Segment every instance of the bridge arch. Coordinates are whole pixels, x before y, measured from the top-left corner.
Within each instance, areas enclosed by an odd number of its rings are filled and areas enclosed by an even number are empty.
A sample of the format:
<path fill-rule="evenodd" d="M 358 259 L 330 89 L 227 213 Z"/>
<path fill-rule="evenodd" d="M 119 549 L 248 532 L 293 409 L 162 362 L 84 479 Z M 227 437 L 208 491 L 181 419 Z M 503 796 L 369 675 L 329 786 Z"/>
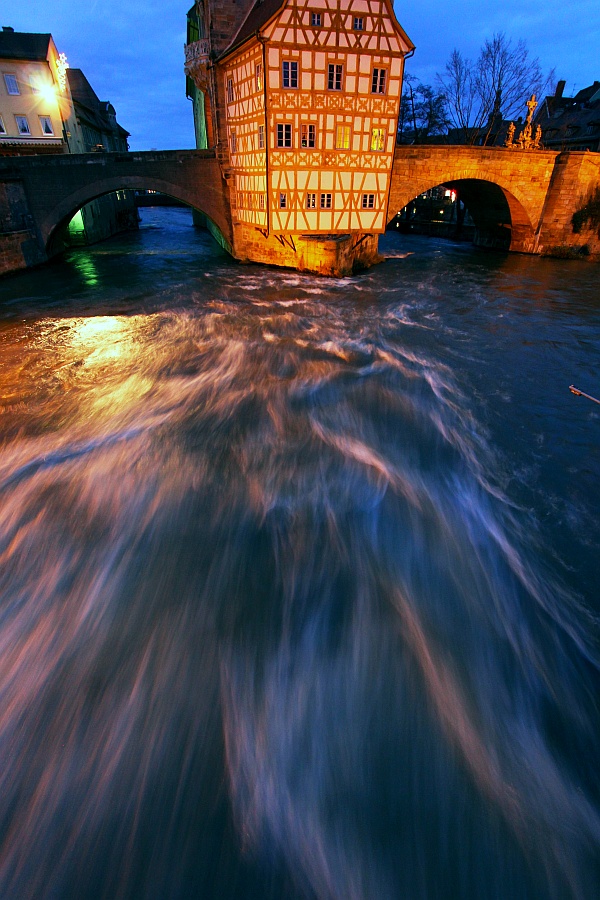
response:
<path fill-rule="evenodd" d="M 392 220 L 398 211 L 406 207 L 418 197 L 439 186 L 444 186 L 457 192 L 458 198 L 467 208 L 475 225 L 476 231 L 475 243 L 482 246 L 513 250 L 525 250 L 534 240 L 534 226 L 525 207 L 514 194 L 493 181 L 484 178 L 449 179 L 433 184 L 426 180 L 419 185 L 413 196 L 400 197 L 397 211 L 390 206 L 388 219 Z"/>
<path fill-rule="evenodd" d="M 501 246 L 514 251 L 531 252 L 534 246 L 556 154 L 543 152 L 534 154 L 506 149 L 455 146 L 396 147 L 388 211 L 390 220 L 420 194 L 440 185 L 456 188 L 467 206 L 476 226 L 480 243 L 492 246 Z"/>
<path fill-rule="evenodd" d="M 51 256 L 54 238 L 71 219 L 84 205 L 101 196 L 121 190 L 151 190 L 168 196 L 206 215 L 223 235 L 224 239 L 228 242 L 229 232 L 228 223 L 211 206 L 210 202 L 200 200 L 195 193 L 191 195 L 189 187 L 163 178 L 135 175 L 117 175 L 88 182 L 79 186 L 69 194 L 61 198 L 48 212 L 40 224 L 41 237 Z"/>

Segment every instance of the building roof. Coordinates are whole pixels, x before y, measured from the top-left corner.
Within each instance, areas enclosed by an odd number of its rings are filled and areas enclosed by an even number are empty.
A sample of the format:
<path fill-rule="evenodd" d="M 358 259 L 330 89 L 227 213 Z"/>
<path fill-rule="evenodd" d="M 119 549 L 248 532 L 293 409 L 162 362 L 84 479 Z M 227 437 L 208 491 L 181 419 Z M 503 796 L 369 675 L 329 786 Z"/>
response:
<path fill-rule="evenodd" d="M 221 60 L 251 37 L 259 32 L 285 5 L 288 0 L 256 0 L 232 41 L 221 55 Z M 399 24 L 394 12 L 391 0 L 389 0 L 388 6 L 393 22 L 411 49 L 415 46 Z"/>
<path fill-rule="evenodd" d="M 7 59 L 34 60 L 47 60 L 49 44 L 52 38 L 51 34 L 26 33 L 18 32 L 5 28 L 0 33 L 0 58 Z"/>
<path fill-rule="evenodd" d="M 600 82 L 596 81 L 592 84 L 582 89 L 573 97 L 564 97 L 562 93 L 564 81 L 560 83 L 554 95 L 546 97 L 537 110 L 534 122 L 543 128 L 543 142 L 546 147 L 563 147 L 567 149 L 586 149 L 597 150 L 600 145 Z"/>
<path fill-rule="evenodd" d="M 75 68 L 67 68 L 66 73 L 77 117 L 98 131 L 111 133 L 118 132 L 122 137 L 127 137 L 130 133 L 109 117 L 109 112 L 114 110 L 109 101 L 100 101 L 81 69 Z"/>
<path fill-rule="evenodd" d="M 262 28 L 285 4 L 287 0 L 258 0 L 251 9 L 231 43 L 222 55 L 228 54 L 234 49 Z"/>

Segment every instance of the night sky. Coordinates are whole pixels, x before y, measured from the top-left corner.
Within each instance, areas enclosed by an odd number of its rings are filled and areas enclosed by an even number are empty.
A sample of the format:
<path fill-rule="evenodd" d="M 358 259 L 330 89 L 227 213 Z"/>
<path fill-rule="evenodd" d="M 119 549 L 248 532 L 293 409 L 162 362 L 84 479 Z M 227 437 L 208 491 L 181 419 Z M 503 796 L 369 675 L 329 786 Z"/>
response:
<path fill-rule="evenodd" d="M 174 149 L 194 146 L 191 105 L 185 96 L 185 79 L 183 73 L 183 47 L 186 36 L 186 13 L 193 0 L 90 0 L 86 3 L 76 0 L 2 0 L 1 25 L 11 26 L 18 31 L 52 33 L 59 51 L 65 52 L 72 67 L 81 68 L 101 100 L 109 100 L 114 104 L 119 122 L 131 133 L 130 149 Z M 600 78 L 600 3 L 596 0 L 573 0 L 567 4 L 556 0 L 505 0 L 501 3 L 482 0 L 413 0 L 395 3 L 397 18 L 418 49 L 406 70 L 431 84 L 455 47 L 469 57 L 475 57 L 484 39 L 501 30 L 514 39 L 525 38 L 532 56 L 538 56 L 545 72 L 555 67 L 557 78 L 566 79 L 568 95 Z"/>

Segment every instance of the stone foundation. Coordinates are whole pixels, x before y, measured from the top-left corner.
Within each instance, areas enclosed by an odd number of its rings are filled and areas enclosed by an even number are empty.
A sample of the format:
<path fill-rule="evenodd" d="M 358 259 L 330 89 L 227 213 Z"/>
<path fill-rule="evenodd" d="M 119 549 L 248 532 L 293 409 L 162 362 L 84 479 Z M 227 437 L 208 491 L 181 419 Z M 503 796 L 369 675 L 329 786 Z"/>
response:
<path fill-rule="evenodd" d="M 378 234 L 326 235 L 274 235 L 266 236 L 256 228 L 239 223 L 234 226 L 234 257 L 245 262 L 254 262 L 292 268 L 304 272 L 336 277 L 344 277 L 379 262 L 381 258 L 378 253 Z"/>

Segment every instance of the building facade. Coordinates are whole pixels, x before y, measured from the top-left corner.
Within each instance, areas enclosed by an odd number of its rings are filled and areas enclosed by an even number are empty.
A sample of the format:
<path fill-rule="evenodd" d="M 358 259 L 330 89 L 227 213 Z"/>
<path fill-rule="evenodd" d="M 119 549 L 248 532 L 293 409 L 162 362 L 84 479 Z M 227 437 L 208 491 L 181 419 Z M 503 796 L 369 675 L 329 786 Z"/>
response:
<path fill-rule="evenodd" d="M 0 156 L 74 152 L 78 151 L 74 110 L 66 75 L 67 65 L 66 57 L 59 53 L 50 34 L 19 33 L 5 26 L 0 33 Z"/>
<path fill-rule="evenodd" d="M 22 33 L 5 26 L 0 33 L 0 156 L 10 156 L 107 151 L 128 151 L 127 132 L 117 123 L 115 111 L 110 102 L 100 101 L 80 69 L 70 69 L 64 52 L 59 54 L 51 34 Z M 82 207 L 57 239 L 58 245 L 91 244 L 124 230 L 137 226 L 137 213 L 133 191 L 119 191 L 98 198 Z M 6 216 L 4 231 L 15 218 Z"/>
<path fill-rule="evenodd" d="M 376 260 L 378 235 L 385 229 L 405 57 L 415 48 L 398 23 L 389 0 L 261 0 L 236 19 L 233 14 L 240 6 L 220 4 L 217 18 L 210 2 L 197 3 L 192 14 L 199 24 L 197 41 L 186 47 L 186 72 L 203 96 L 207 141 L 213 138 L 230 192 L 234 239 L 232 251 L 236 257 L 334 274 L 346 272 Z"/>

